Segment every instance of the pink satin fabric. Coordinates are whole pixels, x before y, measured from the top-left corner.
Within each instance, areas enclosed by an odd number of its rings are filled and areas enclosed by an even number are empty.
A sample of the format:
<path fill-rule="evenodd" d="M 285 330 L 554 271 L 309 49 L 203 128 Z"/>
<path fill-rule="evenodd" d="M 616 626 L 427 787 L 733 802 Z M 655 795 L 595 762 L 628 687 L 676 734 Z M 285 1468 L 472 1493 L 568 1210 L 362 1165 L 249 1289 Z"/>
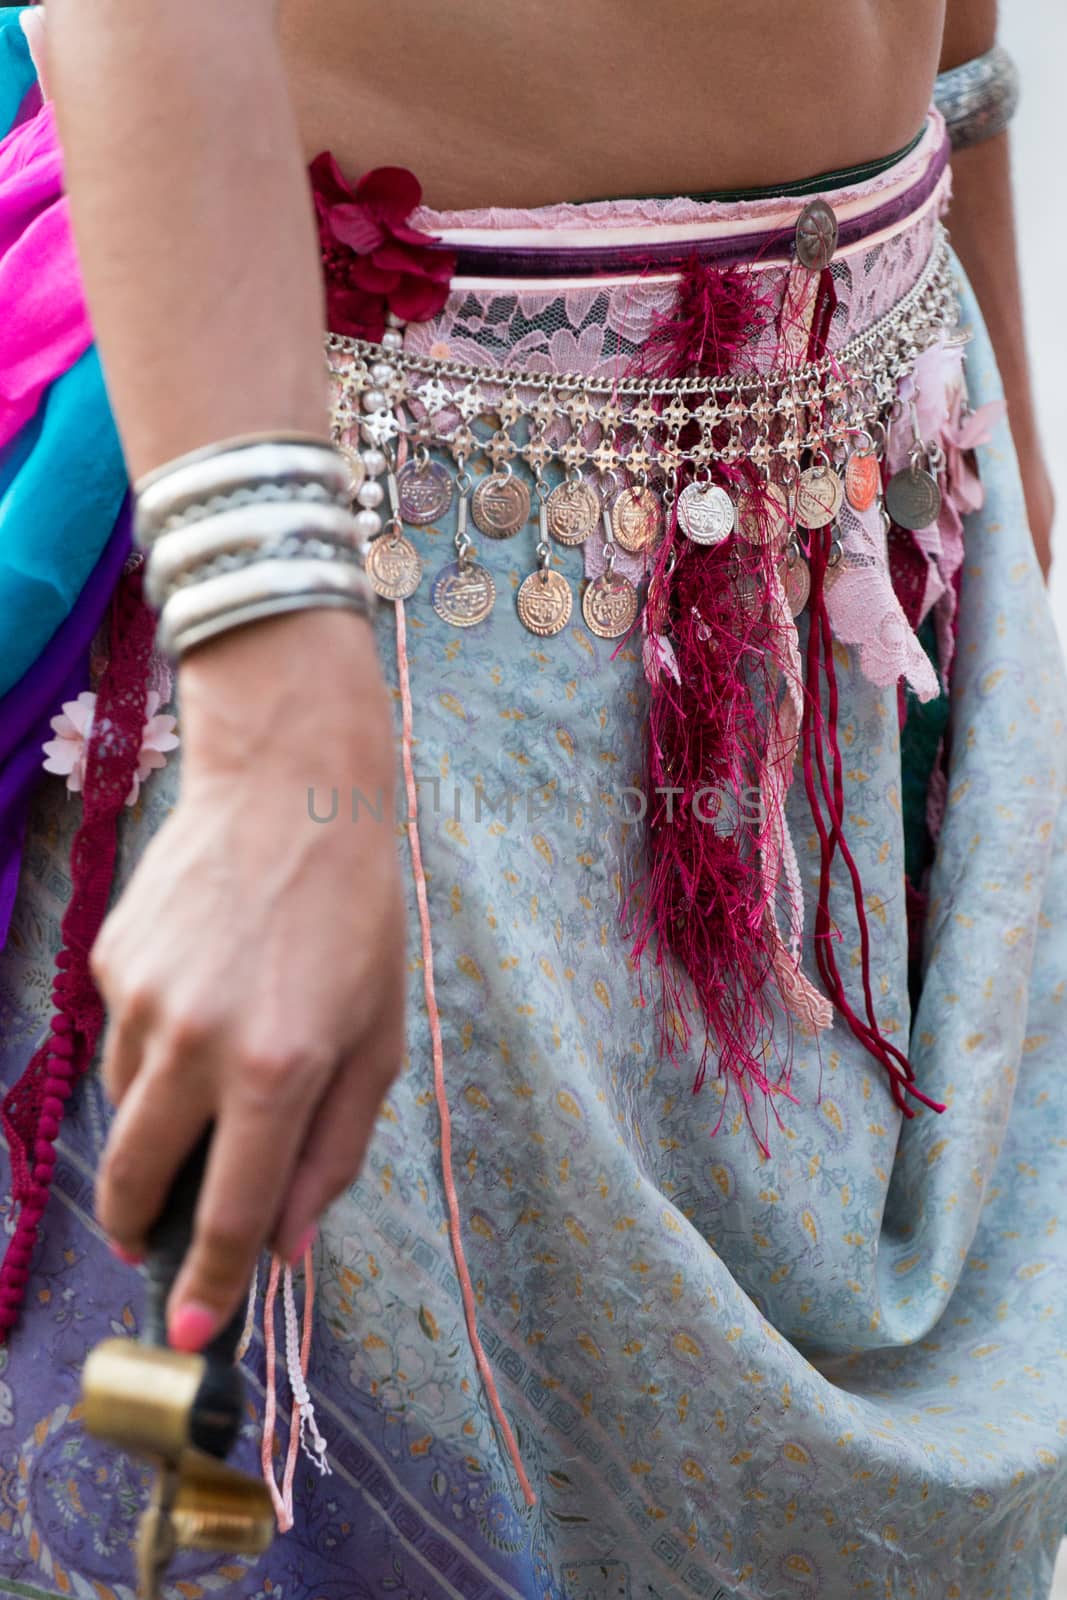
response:
<path fill-rule="evenodd" d="M 16 127 L 0 144 L 0 317 L 0 449 L 33 418 L 50 383 L 73 366 L 91 345 L 93 337 L 70 223 L 69 203 L 63 193 L 62 159 L 52 106 L 46 102 L 36 115 Z"/>

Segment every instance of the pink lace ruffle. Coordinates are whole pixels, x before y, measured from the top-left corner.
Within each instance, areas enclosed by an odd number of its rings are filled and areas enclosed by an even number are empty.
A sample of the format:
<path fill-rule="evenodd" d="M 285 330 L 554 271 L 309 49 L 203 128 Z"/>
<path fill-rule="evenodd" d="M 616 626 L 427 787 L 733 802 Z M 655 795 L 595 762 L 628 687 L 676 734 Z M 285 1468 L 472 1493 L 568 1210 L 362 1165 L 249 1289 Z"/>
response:
<path fill-rule="evenodd" d="M 622 376 L 646 342 L 656 323 L 670 312 L 675 300 L 675 280 L 637 278 L 626 282 L 539 284 L 536 289 L 504 283 L 492 288 L 454 287 L 440 314 L 424 322 L 407 326 L 404 348 L 411 353 L 488 369 L 502 368 L 534 374 L 567 372 L 600 377 Z M 906 228 L 879 243 L 842 253 L 832 266 L 837 303 L 829 333 L 829 348 L 836 351 L 895 305 L 913 285 L 929 257 L 948 190 L 945 185 L 933 203 Z M 755 370 L 767 372 L 780 357 L 780 327 L 798 320 L 789 313 L 788 298 L 796 286 L 789 268 L 778 264 L 760 268 L 760 294 L 769 298 L 772 309 L 764 335 L 745 352 Z"/>
<path fill-rule="evenodd" d="M 139 563 L 129 565 L 112 602 L 109 665 L 100 684 L 86 760 L 82 822 L 73 842 L 71 862 L 72 893 L 63 920 L 53 990 L 54 1011 L 47 1034 L 20 1078 L 5 1095 L 0 1114 L 10 1153 L 13 1198 L 20 1208 L 0 1268 L 0 1343 L 5 1340 L 18 1319 L 56 1164 L 55 1144 L 73 1087 L 90 1067 L 104 1021 L 104 1008 L 90 971 L 90 953 L 107 911 L 117 845 L 116 822 L 138 770 L 146 719 L 148 663 L 152 652 L 156 618 L 142 599 L 142 570 Z"/>

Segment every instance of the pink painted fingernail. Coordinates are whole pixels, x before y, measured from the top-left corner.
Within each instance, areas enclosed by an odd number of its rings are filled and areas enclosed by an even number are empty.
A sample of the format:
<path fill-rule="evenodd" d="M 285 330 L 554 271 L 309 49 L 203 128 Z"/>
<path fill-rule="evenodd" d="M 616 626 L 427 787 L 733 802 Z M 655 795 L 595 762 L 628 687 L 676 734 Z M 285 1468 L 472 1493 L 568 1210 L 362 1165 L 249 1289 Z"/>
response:
<path fill-rule="evenodd" d="M 289 1265 L 297 1265 L 302 1261 L 307 1251 L 313 1244 L 317 1236 L 317 1225 L 312 1225 L 307 1229 L 289 1258 Z"/>
<path fill-rule="evenodd" d="M 218 1313 L 208 1307 L 192 1302 L 188 1302 L 178 1308 L 170 1318 L 168 1332 L 172 1349 L 187 1353 L 199 1353 L 219 1331 L 220 1321 Z"/>
<path fill-rule="evenodd" d="M 110 1249 L 117 1259 L 128 1266 L 135 1267 L 143 1264 L 144 1256 L 127 1250 L 116 1242 L 110 1240 Z"/>

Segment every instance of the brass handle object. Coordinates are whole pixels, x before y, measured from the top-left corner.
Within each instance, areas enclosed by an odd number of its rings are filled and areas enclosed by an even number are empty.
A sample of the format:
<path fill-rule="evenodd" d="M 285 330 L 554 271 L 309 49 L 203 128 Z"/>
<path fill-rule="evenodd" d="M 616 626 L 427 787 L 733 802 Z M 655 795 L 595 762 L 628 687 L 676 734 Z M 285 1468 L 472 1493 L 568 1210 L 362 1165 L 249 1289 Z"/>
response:
<path fill-rule="evenodd" d="M 252 1556 L 264 1553 L 273 1539 L 275 1513 L 264 1481 L 239 1472 L 224 1464 L 241 1428 L 244 1386 L 235 1358 L 243 1324 L 240 1311 L 203 1354 L 191 1355 L 170 1350 L 166 1342 L 165 1306 L 191 1241 L 197 1201 L 210 1147 L 208 1132 L 180 1171 L 150 1237 L 147 1262 L 148 1296 L 142 1341 L 109 1338 L 90 1353 L 83 1372 L 83 1418 L 89 1434 L 154 1463 L 158 1472 L 153 1496 L 139 1526 L 136 1552 L 141 1600 L 157 1600 L 167 1567 L 179 1550 L 194 1550 Z"/>

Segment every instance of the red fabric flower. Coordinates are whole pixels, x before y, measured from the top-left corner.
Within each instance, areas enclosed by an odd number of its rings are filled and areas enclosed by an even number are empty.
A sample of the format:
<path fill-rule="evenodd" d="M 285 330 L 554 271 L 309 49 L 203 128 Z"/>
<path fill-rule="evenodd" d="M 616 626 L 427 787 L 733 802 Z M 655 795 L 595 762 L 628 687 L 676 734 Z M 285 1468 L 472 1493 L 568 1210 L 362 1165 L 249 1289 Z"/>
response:
<path fill-rule="evenodd" d="M 376 341 L 381 338 L 389 311 L 406 321 L 426 321 L 438 313 L 445 304 L 456 267 L 455 254 L 441 248 L 439 239 L 411 228 L 406 220 L 421 202 L 421 187 L 412 173 L 402 168 L 382 167 L 365 174 L 351 189 L 332 155 L 323 152 L 310 168 L 326 282 L 328 321 L 331 331 Z"/>

